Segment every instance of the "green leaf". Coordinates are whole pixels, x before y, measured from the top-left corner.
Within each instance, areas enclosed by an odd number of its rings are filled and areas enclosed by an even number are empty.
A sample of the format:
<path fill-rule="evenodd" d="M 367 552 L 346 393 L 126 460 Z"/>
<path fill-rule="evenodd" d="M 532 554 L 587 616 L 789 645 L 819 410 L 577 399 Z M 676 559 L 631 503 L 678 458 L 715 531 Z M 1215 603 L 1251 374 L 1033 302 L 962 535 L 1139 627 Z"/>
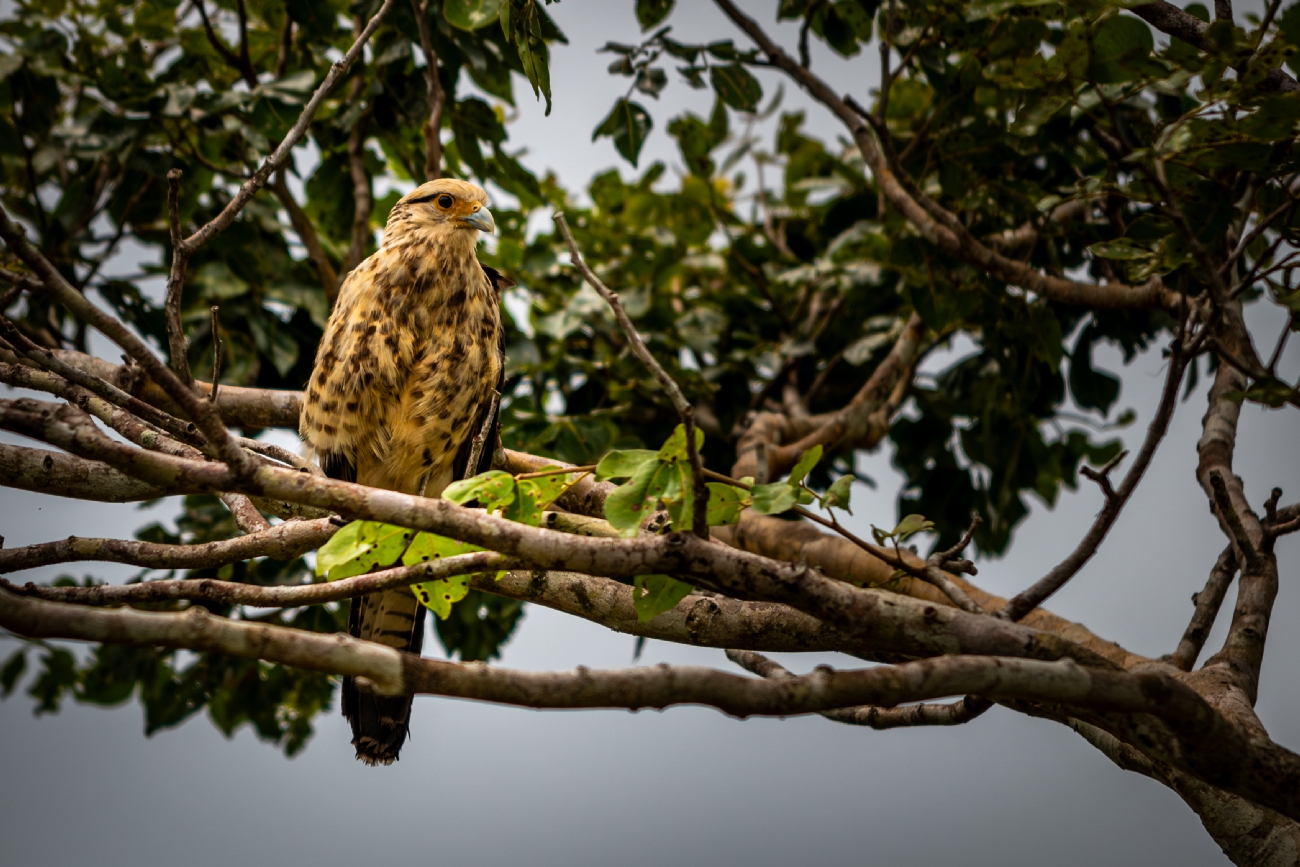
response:
<path fill-rule="evenodd" d="M 1126 239 L 1119 239 L 1112 241 L 1105 241 L 1092 244 L 1086 249 L 1094 255 L 1113 260 L 1128 261 L 1150 258 L 1153 254 L 1147 249 L 1135 245 Z"/>
<path fill-rule="evenodd" d="M 682 460 L 667 466 L 664 491 L 660 495 L 666 509 L 669 513 L 673 530 L 689 530 L 693 527 L 694 493 L 690 465 Z"/>
<path fill-rule="evenodd" d="M 423 562 L 485 550 L 478 546 L 431 533 L 421 532 L 414 539 L 402 557 L 402 565 L 411 566 Z"/>
<path fill-rule="evenodd" d="M 668 440 L 664 443 L 658 453 L 660 460 L 668 462 L 673 461 L 688 462 L 689 458 L 684 424 L 678 424 L 674 429 Z M 696 427 L 696 445 L 697 451 L 703 448 L 704 440 L 704 433 Z"/>
<path fill-rule="evenodd" d="M 463 30 L 474 30 L 487 26 L 499 19 L 502 0 L 444 0 L 443 13 L 449 23 Z"/>
<path fill-rule="evenodd" d="M 796 465 L 791 472 L 789 479 L 789 485 L 799 485 L 807 475 L 820 461 L 823 453 L 823 448 L 822 444 L 817 444 L 802 455 Z"/>
<path fill-rule="evenodd" d="M 412 590 L 421 604 L 433 611 L 442 620 L 446 620 L 450 615 L 454 604 L 465 598 L 469 591 L 471 575 L 464 575 L 412 585 Z"/>
<path fill-rule="evenodd" d="M 612 137 L 617 151 L 635 167 L 638 163 L 639 155 L 653 124 L 649 114 L 640 104 L 624 98 L 617 101 L 609 114 L 593 132 L 592 141 L 602 137 Z"/>
<path fill-rule="evenodd" d="M 706 519 L 709 526 L 736 524 L 743 509 L 751 505 L 750 492 L 727 483 L 709 482 L 707 486 L 710 493 Z"/>
<path fill-rule="evenodd" d="M 646 461 L 657 460 L 660 452 L 646 449 L 614 450 L 604 456 L 598 464 L 595 473 L 597 481 L 632 477 Z"/>
<path fill-rule="evenodd" d="M 443 492 L 443 498 L 460 505 L 477 500 L 480 505 L 490 513 L 504 509 L 514 501 L 516 493 L 515 480 L 511 474 L 497 470 L 492 470 L 449 485 Z"/>
<path fill-rule="evenodd" d="M 318 550 L 316 574 L 332 581 L 357 575 L 388 566 L 397 561 L 415 534 L 412 530 L 379 522 L 355 521 L 345 526 Z"/>
<path fill-rule="evenodd" d="M 909 514 L 888 534 L 900 543 L 913 534 L 931 530 L 935 528 L 935 523 L 918 514 Z"/>
<path fill-rule="evenodd" d="M 798 489 L 786 482 L 782 481 L 768 484 L 754 486 L 751 490 L 752 507 L 757 514 L 769 515 L 782 513 L 794 507 L 798 502 Z"/>
<path fill-rule="evenodd" d="M 533 526 L 539 526 L 544 509 L 554 501 L 563 491 L 567 483 L 567 477 L 561 474 L 532 479 L 519 480 L 513 502 L 503 515 L 506 519 Z"/>
<path fill-rule="evenodd" d="M 710 67 L 710 83 L 720 99 L 729 106 L 740 111 L 752 113 L 757 111 L 758 104 L 762 97 L 762 88 L 756 78 L 738 63 Z"/>
<path fill-rule="evenodd" d="M 0 671 L 0 697 L 7 697 L 11 694 L 26 668 L 26 648 L 20 648 L 11 655 Z"/>
<path fill-rule="evenodd" d="M 655 476 L 663 466 L 662 462 L 656 459 L 646 461 L 640 465 L 630 480 L 617 488 L 607 496 L 605 503 L 605 517 L 613 526 L 623 531 L 624 535 L 634 535 L 637 528 L 646 515 L 646 492 Z"/>
<path fill-rule="evenodd" d="M 852 515 L 850 505 L 851 487 L 856 478 L 852 475 L 844 475 L 834 481 L 823 497 L 821 502 L 822 508 L 841 508 Z"/>
<path fill-rule="evenodd" d="M 646 624 L 659 614 L 670 610 L 693 591 L 693 586 L 666 575 L 653 574 L 636 576 L 634 580 L 633 601 L 639 623 Z"/>
<path fill-rule="evenodd" d="M 661 22 L 669 15 L 673 8 L 675 0 L 636 0 L 635 12 L 639 24 L 643 32 L 655 26 Z"/>

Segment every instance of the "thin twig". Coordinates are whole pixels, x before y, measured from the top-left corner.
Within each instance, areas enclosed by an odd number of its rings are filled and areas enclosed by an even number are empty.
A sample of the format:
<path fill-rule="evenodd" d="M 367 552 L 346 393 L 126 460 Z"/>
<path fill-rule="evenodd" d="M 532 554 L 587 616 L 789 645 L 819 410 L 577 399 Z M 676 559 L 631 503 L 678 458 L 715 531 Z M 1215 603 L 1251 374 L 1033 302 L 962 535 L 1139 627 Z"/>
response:
<path fill-rule="evenodd" d="M 392 568 L 327 583 L 266 587 L 208 578 L 152 581 L 126 585 L 97 585 L 89 587 L 45 587 L 29 583 L 20 587 L 0 578 L 0 587 L 16 594 L 52 601 L 97 606 L 182 600 L 219 602 L 256 607 L 287 608 L 320 604 L 407 586 L 411 584 L 486 571 L 508 569 L 518 565 L 513 559 L 494 552 L 486 551 L 452 556 L 413 565 Z M 254 537 L 244 536 L 241 541 Z"/>
<path fill-rule="evenodd" d="M 652 355 L 623 308 L 616 294 L 603 283 L 584 261 L 562 211 L 557 211 L 553 218 L 561 235 L 568 245 L 573 265 L 610 306 L 620 327 L 628 339 L 631 350 L 658 381 L 680 416 L 685 429 L 687 454 L 692 468 L 694 501 L 692 529 L 702 540 L 710 538 L 706 515 L 709 494 L 696 438 L 696 425 L 693 406 L 686 399 L 679 387 Z"/>
<path fill-rule="evenodd" d="M 420 46 L 426 62 L 424 73 L 426 88 L 426 99 L 429 115 L 423 126 L 425 145 L 425 182 L 441 178 L 442 148 L 440 134 L 442 113 L 445 100 L 445 94 L 440 81 L 438 67 L 439 60 L 430 40 L 428 25 L 428 0 L 411 0 L 417 23 Z"/>
<path fill-rule="evenodd" d="M 1232 546 L 1228 546 L 1221 554 L 1211 572 L 1204 588 L 1192 597 L 1195 608 L 1192 617 L 1170 661 L 1180 670 L 1191 671 L 1206 641 L 1237 570 L 1237 562 Z"/>
<path fill-rule="evenodd" d="M 1096 552 L 1141 480 L 1167 430 L 1177 404 L 1177 396 L 1188 362 L 1196 356 L 1202 342 L 1209 332 L 1207 327 L 1185 344 L 1181 328 L 1172 345 L 1169 368 L 1160 403 L 1150 424 L 1144 441 L 1131 467 L 1116 491 L 1108 491 L 1106 484 L 1101 485 L 1107 502 L 1083 538 L 1070 554 L 1038 581 L 1007 602 L 995 616 L 1012 621 L 1018 621 L 1049 598 L 1075 576 Z M 1111 469 L 1117 458 L 1103 467 L 1103 474 Z M 1091 477 L 1105 481 L 1105 475 L 1098 473 Z"/>
<path fill-rule="evenodd" d="M 189 256 L 184 243 L 180 221 L 179 202 L 180 179 L 183 173 L 178 167 L 168 170 L 168 193 L 167 197 L 172 256 L 164 307 L 165 324 L 168 341 L 171 368 L 185 385 L 194 388 L 194 379 L 188 362 L 188 341 L 184 334 L 181 313 L 181 307 L 185 276 Z"/>
<path fill-rule="evenodd" d="M 466 478 L 476 475 L 479 467 L 486 444 L 496 421 L 500 398 L 500 393 L 494 390 L 482 427 L 472 440 L 470 452 L 465 471 Z"/>
<path fill-rule="evenodd" d="M 582 466 L 566 467 L 548 470 L 518 474 L 513 477 L 517 480 L 521 480 L 540 478 L 555 475 L 575 473 L 588 473 L 596 469 L 596 464 Z M 706 474 L 710 471 L 706 470 Z"/>
<path fill-rule="evenodd" d="M 213 345 L 213 359 L 212 364 L 211 387 L 208 396 L 209 402 L 215 402 L 218 396 L 221 370 L 223 361 L 223 345 L 219 335 L 219 306 L 214 305 L 210 307 L 211 321 L 211 333 Z"/>

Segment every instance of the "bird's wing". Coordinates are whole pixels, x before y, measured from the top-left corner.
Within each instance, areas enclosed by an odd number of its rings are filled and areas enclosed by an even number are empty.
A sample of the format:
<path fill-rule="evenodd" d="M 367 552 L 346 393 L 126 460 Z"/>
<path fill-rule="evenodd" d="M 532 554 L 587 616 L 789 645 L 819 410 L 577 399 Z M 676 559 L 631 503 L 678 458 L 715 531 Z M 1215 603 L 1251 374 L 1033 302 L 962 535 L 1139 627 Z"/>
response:
<path fill-rule="evenodd" d="M 473 436 L 462 443 L 453 466 L 453 478 L 459 480 L 490 470 L 493 453 L 500 438 L 499 430 L 500 400 L 486 403 L 474 421 Z M 503 291 L 517 284 L 490 266 L 482 265 L 482 269 L 487 277 L 499 304 Z M 498 334 L 498 351 L 501 361 L 496 391 L 499 397 L 505 380 L 505 333 L 503 327 Z M 474 438 L 485 431 L 486 436 L 477 467 L 468 466 Z"/>

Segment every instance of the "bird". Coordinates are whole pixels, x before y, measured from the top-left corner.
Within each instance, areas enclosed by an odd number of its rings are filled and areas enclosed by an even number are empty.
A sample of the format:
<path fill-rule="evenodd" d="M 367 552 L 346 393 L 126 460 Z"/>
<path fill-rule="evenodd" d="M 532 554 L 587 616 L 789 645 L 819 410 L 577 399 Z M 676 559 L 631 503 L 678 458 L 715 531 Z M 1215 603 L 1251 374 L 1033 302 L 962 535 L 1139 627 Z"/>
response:
<path fill-rule="evenodd" d="M 476 259 L 479 234 L 496 232 L 486 192 L 474 183 L 443 177 L 423 184 L 399 200 L 389 215 L 379 248 L 344 278 L 318 349 L 300 417 L 300 432 L 328 477 L 429 498 L 439 496 L 450 482 L 490 468 L 492 445 L 482 448 L 479 467 L 467 467 L 474 435 L 496 428 L 496 400 L 504 375 L 504 337 L 500 309 L 501 291 L 515 284 Z M 342 710 L 351 726 L 357 758 L 368 765 L 388 765 L 397 759 L 409 729 L 411 696 L 381 696 L 360 689 L 351 677 L 343 679 Z M 349 619 L 349 634 L 419 655 L 422 648 L 426 610 L 409 587 L 353 598 Z"/>

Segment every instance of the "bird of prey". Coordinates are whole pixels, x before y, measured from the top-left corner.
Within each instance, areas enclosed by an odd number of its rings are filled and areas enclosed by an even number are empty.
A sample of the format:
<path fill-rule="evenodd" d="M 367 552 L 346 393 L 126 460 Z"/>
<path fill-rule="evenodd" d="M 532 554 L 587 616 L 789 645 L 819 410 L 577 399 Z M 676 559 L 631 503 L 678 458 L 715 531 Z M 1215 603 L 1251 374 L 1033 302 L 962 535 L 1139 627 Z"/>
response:
<path fill-rule="evenodd" d="M 487 425 L 504 369 L 500 291 L 513 284 L 476 260 L 478 233 L 496 231 L 484 189 L 464 181 L 446 178 L 425 183 L 400 200 L 391 211 L 379 249 L 345 278 L 319 348 L 303 406 L 299 429 L 329 476 L 414 495 L 438 496 L 450 482 L 488 467 L 466 467 L 473 437 Z M 358 759 L 372 765 L 395 761 L 407 734 L 411 705 L 410 696 L 386 697 L 360 691 L 350 678 L 344 680 L 342 708 L 351 725 Z M 418 654 L 422 646 L 425 610 L 410 589 L 403 588 L 353 599 L 348 629 L 354 636 Z M 483 450 L 483 464 L 490 463 L 490 443 Z"/>

